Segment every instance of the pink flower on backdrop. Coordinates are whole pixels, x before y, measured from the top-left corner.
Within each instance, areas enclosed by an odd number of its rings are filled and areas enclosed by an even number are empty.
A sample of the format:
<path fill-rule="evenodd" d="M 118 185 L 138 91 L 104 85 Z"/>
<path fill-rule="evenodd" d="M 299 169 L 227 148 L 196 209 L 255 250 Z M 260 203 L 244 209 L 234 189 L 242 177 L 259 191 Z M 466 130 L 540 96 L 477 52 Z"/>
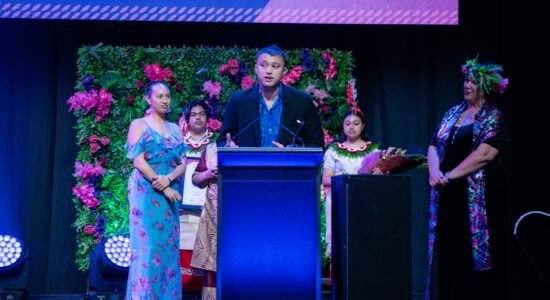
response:
<path fill-rule="evenodd" d="M 144 66 L 144 71 L 146 75 L 147 78 L 151 81 L 158 81 L 173 82 L 174 80 L 173 73 L 171 69 L 167 68 L 163 69 L 158 62 L 154 64 Z"/>
<path fill-rule="evenodd" d="M 109 144 L 110 143 L 110 139 L 106 136 L 102 136 L 101 140 L 101 144 L 105 146 Z"/>
<path fill-rule="evenodd" d="M 130 96 L 127 98 L 127 102 L 131 105 L 133 105 L 134 101 L 135 103 L 135 98 L 134 96 Z"/>
<path fill-rule="evenodd" d="M 96 123 L 100 121 L 109 113 L 112 99 L 112 94 L 106 91 L 106 90 L 102 88 L 99 92 L 98 99 L 98 101 L 96 109 L 96 119 L 95 117 Z"/>
<path fill-rule="evenodd" d="M 229 69 L 229 65 L 225 64 L 222 64 L 219 68 L 219 73 L 222 74 L 226 73 Z"/>
<path fill-rule="evenodd" d="M 105 157 L 99 157 L 99 158 L 98 160 L 101 165 L 103 165 L 107 163 L 107 158 Z"/>
<path fill-rule="evenodd" d="M 183 90 L 183 85 L 181 83 L 177 83 L 176 85 L 176 89 L 179 93 L 180 92 Z"/>
<path fill-rule="evenodd" d="M 322 58 L 326 65 L 325 68 L 324 77 L 325 75 L 325 81 L 327 81 L 335 77 L 337 73 L 336 62 L 335 58 L 329 55 L 326 51 L 322 53 Z"/>
<path fill-rule="evenodd" d="M 315 89 L 315 85 L 311 83 L 309 83 L 305 90 L 306 93 L 311 93 L 309 94 L 313 93 L 313 92 Z"/>
<path fill-rule="evenodd" d="M 140 80 L 139 79 L 136 83 L 136 85 L 138 89 L 142 89 L 144 87 L 144 83 Z"/>
<path fill-rule="evenodd" d="M 218 120 L 213 118 L 209 118 L 207 122 L 207 129 L 210 131 L 218 131 L 222 126 L 222 122 L 221 122 Z"/>
<path fill-rule="evenodd" d="M 83 231 L 88 235 L 91 235 L 95 233 L 96 229 L 95 226 L 91 225 L 86 225 L 83 227 Z"/>
<path fill-rule="evenodd" d="M 99 144 L 97 143 L 90 143 L 90 149 L 91 153 L 95 153 L 101 148 Z"/>
<path fill-rule="evenodd" d="M 218 98 L 221 92 L 221 83 L 217 82 L 213 82 L 210 80 L 203 82 L 203 91 L 207 92 L 211 98 L 213 97 Z"/>
<path fill-rule="evenodd" d="M 239 64 L 237 60 L 238 59 L 230 59 L 228 60 L 228 64 L 230 71 L 231 75 L 236 75 L 238 73 L 239 69 Z"/>
<path fill-rule="evenodd" d="M 88 142 L 93 143 L 97 143 L 99 139 L 97 135 L 93 134 L 95 135 L 90 135 L 88 138 Z"/>
<path fill-rule="evenodd" d="M 300 79 L 301 75 L 303 69 L 302 66 L 295 66 L 290 70 L 288 74 L 284 76 L 281 80 L 282 83 L 288 86 L 293 84 L 297 82 Z"/>
<path fill-rule="evenodd" d="M 89 111 L 97 105 L 97 91 L 93 90 L 86 92 L 77 92 L 66 101 L 70 106 L 68 111 L 74 111 L 83 108 L 85 114 L 89 113 Z"/>
<path fill-rule="evenodd" d="M 86 183 L 81 184 L 81 185 L 73 187 L 72 190 L 73 194 L 79 198 L 80 198 L 84 205 L 89 208 L 92 209 L 100 205 L 99 201 L 94 195 L 95 190 L 94 187 L 87 183 Z"/>
<path fill-rule="evenodd" d="M 75 171 L 74 176 L 82 179 L 86 179 L 91 177 L 95 177 L 100 175 L 104 175 L 104 171 L 103 167 L 99 164 L 97 163 L 93 165 L 88 162 L 87 161 L 84 165 L 80 162 L 75 162 Z"/>
<path fill-rule="evenodd" d="M 334 140 L 332 136 L 329 133 L 327 129 L 323 128 L 322 128 L 324 136 L 324 141 L 325 147 L 329 145 Z"/>
<path fill-rule="evenodd" d="M 321 89 L 317 89 L 314 85 L 310 83 L 306 89 L 305 88 L 305 92 L 313 95 L 314 99 L 320 100 L 319 101 L 320 103 L 318 104 L 323 104 L 323 100 L 330 96 L 325 90 Z"/>
<path fill-rule="evenodd" d="M 241 89 L 244 90 L 250 88 L 255 85 L 255 80 L 251 77 L 248 75 L 247 75 L 243 77 L 241 81 Z"/>

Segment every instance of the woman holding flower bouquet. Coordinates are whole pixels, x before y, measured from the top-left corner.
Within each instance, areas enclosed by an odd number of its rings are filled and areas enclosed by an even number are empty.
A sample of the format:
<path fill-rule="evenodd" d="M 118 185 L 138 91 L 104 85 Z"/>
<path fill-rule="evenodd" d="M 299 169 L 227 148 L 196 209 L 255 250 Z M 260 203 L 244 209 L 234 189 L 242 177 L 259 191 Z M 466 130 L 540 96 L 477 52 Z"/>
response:
<path fill-rule="evenodd" d="M 487 215 L 494 212 L 498 190 L 493 184 L 496 177 L 503 150 L 508 142 L 508 138 L 503 126 L 503 115 L 493 101 L 493 96 L 498 93 L 502 94 L 507 86 L 508 80 L 500 75 L 503 67 L 493 64 L 479 64 L 476 59 L 469 60 L 461 67 L 465 77 L 463 88 L 464 100 L 446 112 L 428 148 L 429 183 L 432 187 L 430 204 L 428 274 L 426 300 L 432 296 L 437 299 L 500 299 L 497 295 L 497 275 L 495 271 L 495 234 L 489 235 L 489 225 L 493 226 L 499 222 Z M 430 275 L 441 274 L 430 284 Z M 499 186 L 505 185 L 500 181 Z"/>
<path fill-rule="evenodd" d="M 331 177 L 346 174 L 358 174 L 363 158 L 369 153 L 378 149 L 378 144 L 368 140 L 365 136 L 364 132 L 365 126 L 363 113 L 356 107 L 352 107 L 352 109 L 345 114 L 343 124 L 344 141 L 330 144 L 324 155 L 322 182 L 323 186 L 323 193 L 325 197 L 326 227 L 327 256 L 331 257 Z"/>
<path fill-rule="evenodd" d="M 126 295 L 126 299 L 181 299 L 181 277 L 179 265 L 179 225 L 178 202 L 181 198 L 177 180 L 185 171 L 184 153 L 185 147 L 179 126 L 169 122 L 165 118 L 171 104 L 170 91 L 164 82 L 151 82 L 147 87 L 145 99 L 150 106 L 148 116 L 132 121 L 127 137 L 127 157 L 133 160 L 134 169 L 128 182 L 129 217 L 131 260 Z"/>

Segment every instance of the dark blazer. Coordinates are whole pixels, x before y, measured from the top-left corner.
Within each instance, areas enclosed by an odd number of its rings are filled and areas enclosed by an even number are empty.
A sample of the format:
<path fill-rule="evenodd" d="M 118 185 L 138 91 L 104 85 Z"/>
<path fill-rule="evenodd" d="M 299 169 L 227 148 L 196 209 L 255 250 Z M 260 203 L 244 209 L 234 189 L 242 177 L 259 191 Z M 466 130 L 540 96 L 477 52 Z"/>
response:
<path fill-rule="evenodd" d="M 226 133 L 230 133 L 233 138 L 240 132 L 241 132 L 237 139 L 237 144 L 242 147 L 261 147 L 261 132 L 259 116 L 260 114 L 260 97 L 258 84 L 251 88 L 234 94 L 227 105 L 225 110 L 223 124 L 220 135 L 218 139 L 218 145 L 222 146 L 226 144 Z M 281 123 L 286 127 L 293 132 L 297 131 L 300 125 L 296 120 L 305 121 L 305 122 L 298 135 L 303 139 L 306 147 L 324 147 L 324 137 L 319 116 L 311 97 L 307 94 L 294 88 L 282 85 L 283 108 L 281 116 Z M 277 141 L 285 146 L 292 143 L 293 135 L 280 127 Z M 252 124 L 249 128 L 243 129 L 250 124 Z M 298 140 L 294 143 L 301 144 Z"/>

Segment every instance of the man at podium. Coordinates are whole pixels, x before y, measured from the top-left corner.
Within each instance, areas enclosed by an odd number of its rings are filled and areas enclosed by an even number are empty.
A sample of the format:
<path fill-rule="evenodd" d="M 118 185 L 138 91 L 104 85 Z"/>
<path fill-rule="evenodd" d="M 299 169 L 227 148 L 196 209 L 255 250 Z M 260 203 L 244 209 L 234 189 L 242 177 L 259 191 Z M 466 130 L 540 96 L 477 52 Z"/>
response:
<path fill-rule="evenodd" d="M 311 97 L 307 94 L 294 88 L 282 84 L 281 80 L 286 72 L 286 53 L 276 45 L 272 45 L 257 51 L 255 69 L 258 83 L 251 88 L 234 94 L 231 98 L 226 108 L 223 124 L 218 142 L 218 146 L 265 147 L 283 147 L 288 146 L 317 147 L 323 147 L 324 141 L 320 119 Z"/>

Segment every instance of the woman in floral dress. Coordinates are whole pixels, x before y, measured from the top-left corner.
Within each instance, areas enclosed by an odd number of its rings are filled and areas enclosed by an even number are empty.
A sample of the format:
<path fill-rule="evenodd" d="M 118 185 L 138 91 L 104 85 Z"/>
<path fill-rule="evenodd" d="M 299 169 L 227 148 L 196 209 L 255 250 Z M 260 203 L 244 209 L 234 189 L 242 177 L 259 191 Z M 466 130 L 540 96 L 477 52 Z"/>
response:
<path fill-rule="evenodd" d="M 184 155 L 185 147 L 179 126 L 166 121 L 165 117 L 170 108 L 171 99 L 168 86 L 162 82 L 151 82 L 147 88 L 145 99 L 149 105 L 150 114 L 143 118 L 134 120 L 130 126 L 127 143 L 128 158 L 133 160 L 134 169 L 128 182 L 129 217 L 131 260 L 126 295 L 126 299 L 181 299 L 181 277 L 179 265 L 179 235 L 178 202 L 181 198 L 177 180 L 185 171 Z"/>

